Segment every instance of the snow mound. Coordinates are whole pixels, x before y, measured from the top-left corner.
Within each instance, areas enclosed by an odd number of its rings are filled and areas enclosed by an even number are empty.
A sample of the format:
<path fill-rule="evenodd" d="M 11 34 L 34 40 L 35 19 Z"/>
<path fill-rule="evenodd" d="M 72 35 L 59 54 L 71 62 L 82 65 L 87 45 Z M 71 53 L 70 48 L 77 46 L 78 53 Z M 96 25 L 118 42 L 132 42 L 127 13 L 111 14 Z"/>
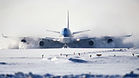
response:
<path fill-rule="evenodd" d="M 88 61 L 82 59 L 76 58 L 69 58 L 69 61 L 71 61 L 75 63 L 88 63 Z"/>
<path fill-rule="evenodd" d="M 0 62 L 0 65 L 5 65 L 8 64 L 4 62 Z"/>

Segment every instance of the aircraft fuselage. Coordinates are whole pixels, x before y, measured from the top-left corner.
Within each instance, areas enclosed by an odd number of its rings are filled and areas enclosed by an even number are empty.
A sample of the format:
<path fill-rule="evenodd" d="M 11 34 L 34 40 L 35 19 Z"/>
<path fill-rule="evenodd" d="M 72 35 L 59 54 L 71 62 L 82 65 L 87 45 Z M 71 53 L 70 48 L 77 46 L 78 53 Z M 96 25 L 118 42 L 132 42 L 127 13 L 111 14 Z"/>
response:
<path fill-rule="evenodd" d="M 62 37 L 60 38 L 60 42 L 64 43 L 68 43 L 72 42 L 73 39 L 72 36 L 71 32 L 69 28 L 64 28 L 61 33 Z"/>

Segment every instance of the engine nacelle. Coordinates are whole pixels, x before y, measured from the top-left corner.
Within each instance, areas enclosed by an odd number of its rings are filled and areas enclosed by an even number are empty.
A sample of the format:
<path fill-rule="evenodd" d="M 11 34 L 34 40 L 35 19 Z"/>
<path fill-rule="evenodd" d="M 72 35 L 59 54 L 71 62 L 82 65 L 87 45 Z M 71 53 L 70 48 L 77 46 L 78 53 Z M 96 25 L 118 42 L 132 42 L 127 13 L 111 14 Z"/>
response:
<path fill-rule="evenodd" d="M 21 42 L 26 43 L 28 41 L 26 39 L 22 39 Z"/>
<path fill-rule="evenodd" d="M 91 40 L 87 43 L 91 46 L 93 46 L 95 44 L 94 40 Z"/>
<path fill-rule="evenodd" d="M 42 40 L 39 42 L 39 46 L 44 46 L 45 44 L 46 43 Z"/>
<path fill-rule="evenodd" d="M 113 39 L 109 38 L 108 40 L 107 38 L 107 43 L 112 43 L 113 41 Z"/>

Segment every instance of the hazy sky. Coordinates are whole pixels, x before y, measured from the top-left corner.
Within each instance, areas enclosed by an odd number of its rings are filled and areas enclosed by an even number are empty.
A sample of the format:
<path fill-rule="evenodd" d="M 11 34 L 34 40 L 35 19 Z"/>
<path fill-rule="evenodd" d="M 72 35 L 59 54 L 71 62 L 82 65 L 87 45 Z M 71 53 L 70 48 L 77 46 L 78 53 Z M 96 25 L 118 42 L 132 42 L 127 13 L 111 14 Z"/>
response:
<path fill-rule="evenodd" d="M 135 35 L 139 35 L 139 0 L 0 0 L 0 33 L 4 33 L 8 35 L 22 35 L 20 36 L 27 35 L 31 35 L 35 36 L 36 35 L 41 35 L 45 36 L 47 34 L 46 29 L 50 29 L 60 31 L 64 27 L 66 27 L 66 13 L 68 9 L 70 12 L 70 27 L 72 31 L 76 31 L 81 30 L 90 29 L 92 30 L 91 35 L 96 35 L 97 33 L 102 34 L 110 34 L 108 35 L 115 34 L 128 34 L 132 33 Z"/>

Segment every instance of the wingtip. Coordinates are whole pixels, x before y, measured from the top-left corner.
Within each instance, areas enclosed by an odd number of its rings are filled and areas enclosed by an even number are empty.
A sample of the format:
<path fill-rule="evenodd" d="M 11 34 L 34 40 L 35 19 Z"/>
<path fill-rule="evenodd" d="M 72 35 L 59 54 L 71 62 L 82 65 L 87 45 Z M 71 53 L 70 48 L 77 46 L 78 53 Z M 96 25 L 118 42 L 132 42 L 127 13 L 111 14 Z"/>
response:
<path fill-rule="evenodd" d="M 4 38 L 7 38 L 7 36 L 5 36 L 2 32 L 1 36 Z"/>

